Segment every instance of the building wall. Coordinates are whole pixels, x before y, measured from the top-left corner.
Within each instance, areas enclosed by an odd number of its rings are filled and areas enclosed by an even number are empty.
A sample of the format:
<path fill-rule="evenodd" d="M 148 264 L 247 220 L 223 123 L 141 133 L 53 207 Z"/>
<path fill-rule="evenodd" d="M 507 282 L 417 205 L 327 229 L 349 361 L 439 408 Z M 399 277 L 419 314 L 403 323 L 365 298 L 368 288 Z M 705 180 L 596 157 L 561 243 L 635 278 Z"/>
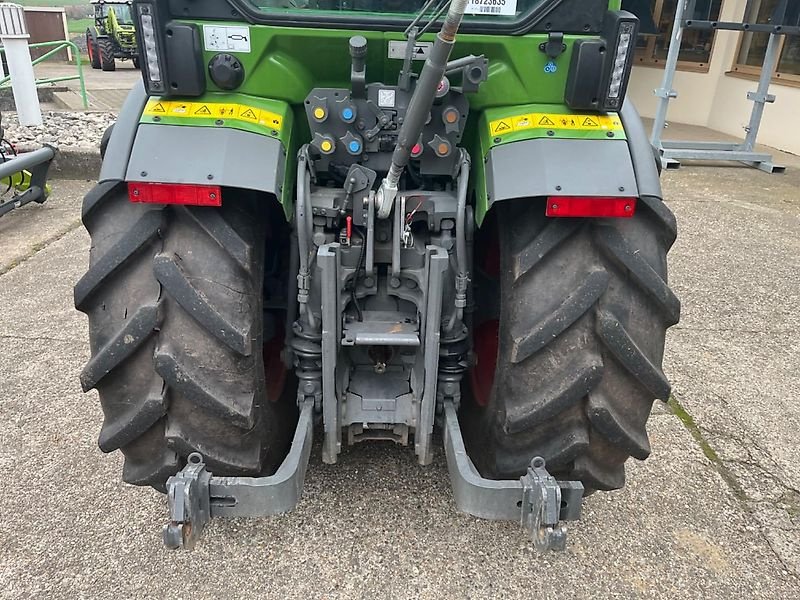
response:
<path fill-rule="evenodd" d="M 29 43 L 34 43 L 67 40 L 67 27 L 64 7 L 25 7 L 25 20 L 30 36 Z M 48 47 L 43 48 L 32 48 L 30 52 L 33 60 L 53 49 Z M 56 54 L 53 58 L 57 57 L 64 61 L 71 60 L 71 53 L 65 49 Z"/>
<path fill-rule="evenodd" d="M 708 73 L 677 71 L 673 86 L 679 97 L 670 101 L 667 120 L 706 127 L 739 137 L 745 137 L 744 127 L 748 124 L 753 103 L 747 100 L 747 93 L 756 89 L 757 82 L 726 74 L 732 67 L 738 46 L 739 32 L 717 31 Z M 800 88 L 775 84 L 771 84 L 769 92 L 777 96 L 776 103 L 766 105 L 758 138 L 758 142 L 778 149 L 800 155 L 800 123 L 797 119 L 797 110 L 800 105 Z M 638 66 L 633 69 L 628 93 L 643 116 L 653 118 L 656 112 L 657 100 L 652 91 L 661 86 L 663 71 L 659 68 Z M 720 21 L 740 21 L 744 13 L 746 0 L 724 0 Z"/>

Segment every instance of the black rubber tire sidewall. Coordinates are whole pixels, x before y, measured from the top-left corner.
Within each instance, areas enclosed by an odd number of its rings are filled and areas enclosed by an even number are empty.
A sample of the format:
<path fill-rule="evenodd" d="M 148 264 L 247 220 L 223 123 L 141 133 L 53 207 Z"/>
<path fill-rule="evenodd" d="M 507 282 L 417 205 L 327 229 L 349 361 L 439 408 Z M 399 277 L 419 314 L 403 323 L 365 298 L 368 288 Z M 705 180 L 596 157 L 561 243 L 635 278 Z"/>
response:
<path fill-rule="evenodd" d="M 666 253 L 674 240 L 674 218 L 660 200 L 641 201 L 634 219 L 547 219 L 542 199 L 524 199 L 496 205 L 488 226 L 498 226 L 501 251 L 499 353 L 494 385 L 489 405 L 481 409 L 467 398 L 465 409 L 465 437 L 473 460 L 485 477 L 504 478 L 522 475 L 533 456 L 541 455 L 559 477 L 581 480 L 588 489 L 614 489 L 624 485 L 624 463 L 630 455 L 645 459 L 650 450 L 645 425 L 654 397 L 666 400 L 670 390 L 661 370 L 666 328 L 678 321 L 679 303 L 666 286 Z M 482 319 L 479 306 L 475 321 Z"/>
<path fill-rule="evenodd" d="M 113 42 L 107 37 L 100 37 L 97 41 L 98 52 L 100 60 L 101 68 L 104 71 L 108 72 L 116 70 L 116 65 L 114 57 L 114 51 Z"/>
<path fill-rule="evenodd" d="M 86 34 L 87 52 L 89 52 L 89 61 L 92 69 L 101 69 L 101 63 L 98 46 L 96 42 L 96 36 L 91 30 L 87 30 Z"/>
<path fill-rule="evenodd" d="M 89 272 L 75 285 L 75 306 L 89 316 L 91 358 L 80 377 L 84 390 L 97 389 L 105 417 L 98 444 L 105 453 L 120 449 L 124 456 L 123 480 L 164 491 L 166 479 L 182 467 L 190 452 L 201 452 L 213 473 L 221 475 L 260 475 L 273 473 L 286 453 L 296 413 L 294 391 L 289 384 L 279 402 L 267 402 L 264 365 L 261 356 L 263 340 L 263 244 L 266 219 L 262 204 L 269 199 L 243 198 L 240 204 L 232 193 L 222 209 L 138 204 L 129 202 L 125 183 L 105 182 L 95 187 L 84 200 L 83 220 L 92 237 Z M 203 301 L 222 319 L 249 333 L 241 339 L 250 350 L 237 351 L 197 314 L 203 313 Z M 180 297 L 188 284 L 199 291 L 195 299 Z"/>

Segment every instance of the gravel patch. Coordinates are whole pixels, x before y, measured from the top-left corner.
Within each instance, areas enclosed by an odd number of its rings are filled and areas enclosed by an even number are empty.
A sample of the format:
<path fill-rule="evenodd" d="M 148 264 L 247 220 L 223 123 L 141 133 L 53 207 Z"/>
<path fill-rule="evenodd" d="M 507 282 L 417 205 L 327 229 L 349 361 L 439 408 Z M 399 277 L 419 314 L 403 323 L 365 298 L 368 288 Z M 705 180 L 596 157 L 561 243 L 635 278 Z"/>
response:
<path fill-rule="evenodd" d="M 88 150 L 97 150 L 104 131 L 116 120 L 116 114 L 105 112 L 42 111 L 43 125 L 38 127 L 24 127 L 19 125 L 15 112 L 7 112 L 2 115 L 2 123 L 5 133 L 5 139 L 14 144 L 18 151 L 24 152 L 36 149 L 46 143 L 54 145 L 60 149 L 73 148 Z"/>
<path fill-rule="evenodd" d="M 80 34 L 72 37 L 71 40 L 78 48 L 82 53 L 86 53 L 87 51 L 86 37 L 85 34 Z"/>

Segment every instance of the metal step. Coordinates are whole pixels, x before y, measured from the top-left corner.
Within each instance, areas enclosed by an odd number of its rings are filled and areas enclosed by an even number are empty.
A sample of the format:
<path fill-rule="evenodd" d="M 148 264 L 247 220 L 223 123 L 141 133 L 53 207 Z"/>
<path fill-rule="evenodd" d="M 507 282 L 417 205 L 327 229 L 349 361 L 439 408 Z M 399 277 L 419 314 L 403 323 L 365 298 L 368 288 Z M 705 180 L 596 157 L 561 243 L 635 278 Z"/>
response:
<path fill-rule="evenodd" d="M 419 325 L 415 322 L 397 322 L 397 313 L 374 311 L 364 311 L 362 321 L 345 322 L 342 334 L 341 345 L 346 346 L 397 346 L 416 347 L 420 346 Z"/>

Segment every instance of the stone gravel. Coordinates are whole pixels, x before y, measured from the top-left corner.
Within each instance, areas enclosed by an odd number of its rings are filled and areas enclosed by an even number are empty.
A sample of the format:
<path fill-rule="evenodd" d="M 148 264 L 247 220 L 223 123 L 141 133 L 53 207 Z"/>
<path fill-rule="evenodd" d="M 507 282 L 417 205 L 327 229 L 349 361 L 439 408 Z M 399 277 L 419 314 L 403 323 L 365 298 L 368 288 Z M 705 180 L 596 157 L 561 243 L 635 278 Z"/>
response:
<path fill-rule="evenodd" d="M 71 38 L 71 41 L 76 44 L 78 48 L 82 53 L 86 53 L 87 49 L 86 38 L 85 33 L 81 33 L 80 35 L 76 35 Z"/>
<path fill-rule="evenodd" d="M 5 134 L 5 139 L 12 143 L 16 147 L 17 151 L 24 152 L 36 149 L 46 143 L 54 145 L 61 149 L 68 148 L 97 149 L 103 134 L 108 127 L 116 121 L 116 114 L 103 112 L 42 111 L 43 125 L 38 127 L 24 127 L 19 125 L 16 113 L 12 112 L 4 112 L 2 116 L 2 124 Z"/>

